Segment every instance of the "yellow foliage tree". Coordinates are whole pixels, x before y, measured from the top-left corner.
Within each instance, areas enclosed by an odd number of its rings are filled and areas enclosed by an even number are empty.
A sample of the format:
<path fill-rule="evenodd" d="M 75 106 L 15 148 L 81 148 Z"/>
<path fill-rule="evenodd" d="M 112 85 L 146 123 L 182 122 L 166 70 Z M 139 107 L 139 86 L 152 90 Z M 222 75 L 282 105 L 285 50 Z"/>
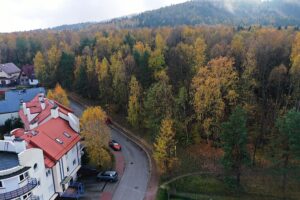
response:
<path fill-rule="evenodd" d="M 106 113 L 102 109 L 99 105 L 96 107 L 90 107 L 85 110 L 80 120 L 81 128 L 81 133 L 84 138 L 84 143 L 89 156 L 90 162 L 100 168 L 105 168 L 110 167 L 111 163 L 111 158 L 109 153 L 107 147 L 110 137 L 110 129 L 106 126 L 105 121 L 107 117 Z"/>
<path fill-rule="evenodd" d="M 197 73 L 192 82 L 192 88 L 194 92 L 193 104 L 196 112 L 197 117 L 200 122 L 205 133 L 208 136 L 216 132 L 220 128 L 220 123 L 224 116 L 226 106 L 231 106 L 235 105 L 238 97 L 236 90 L 236 86 L 238 78 L 238 76 L 233 67 L 233 61 L 225 57 L 220 57 L 222 58 L 215 59 L 209 62 L 207 67 L 203 67 L 199 68 Z"/>
<path fill-rule="evenodd" d="M 141 88 L 139 84 L 139 83 L 135 77 L 136 76 L 132 76 L 131 79 L 129 86 L 130 88 L 130 93 L 128 105 L 128 115 L 127 119 L 130 124 L 134 127 L 138 127 L 141 119 L 140 120 L 141 114 L 141 104 L 140 100 L 141 92 Z"/>
<path fill-rule="evenodd" d="M 67 107 L 69 107 L 69 102 L 66 91 L 59 85 L 61 84 L 56 84 L 56 88 L 55 86 L 54 90 L 49 90 L 47 94 L 47 98 L 50 99 L 54 100 Z"/>
<path fill-rule="evenodd" d="M 169 118 L 165 118 L 161 123 L 160 132 L 156 139 L 154 146 L 154 158 L 157 164 L 158 169 L 160 173 L 165 173 L 170 171 L 176 164 L 178 160 L 176 157 L 176 147 L 175 132 L 173 128 L 173 124 L 174 124 L 173 120 Z"/>
<path fill-rule="evenodd" d="M 45 61 L 43 55 L 40 51 L 38 51 L 34 58 L 34 69 L 38 79 L 39 79 L 43 84 L 46 79 L 46 66 Z"/>

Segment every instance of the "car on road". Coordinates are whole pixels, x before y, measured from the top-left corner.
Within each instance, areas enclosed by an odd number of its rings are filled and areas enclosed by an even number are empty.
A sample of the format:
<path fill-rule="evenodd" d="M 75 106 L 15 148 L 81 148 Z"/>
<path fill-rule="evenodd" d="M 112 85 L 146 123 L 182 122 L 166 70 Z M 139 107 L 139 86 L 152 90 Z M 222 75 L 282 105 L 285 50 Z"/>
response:
<path fill-rule="evenodd" d="M 97 180 L 102 181 L 110 182 L 114 182 L 118 181 L 118 173 L 115 171 L 102 171 L 104 172 L 100 172 L 97 176 Z"/>
<path fill-rule="evenodd" d="M 112 123 L 111 119 L 108 117 L 107 117 L 105 121 L 105 122 L 107 125 L 111 125 Z"/>
<path fill-rule="evenodd" d="M 121 146 L 118 142 L 114 140 L 110 140 L 109 142 L 109 146 L 114 150 L 117 151 L 121 151 Z"/>

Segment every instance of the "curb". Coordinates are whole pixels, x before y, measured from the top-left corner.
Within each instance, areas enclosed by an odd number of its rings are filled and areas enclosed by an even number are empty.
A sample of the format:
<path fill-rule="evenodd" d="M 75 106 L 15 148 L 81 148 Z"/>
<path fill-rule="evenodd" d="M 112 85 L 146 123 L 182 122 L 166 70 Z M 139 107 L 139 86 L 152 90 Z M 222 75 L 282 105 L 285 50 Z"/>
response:
<path fill-rule="evenodd" d="M 151 153 L 151 150 L 150 150 L 141 143 L 143 142 L 140 142 L 139 138 L 129 131 L 117 123 L 113 121 L 112 122 L 112 128 L 120 130 L 120 134 L 121 133 L 132 142 L 135 144 L 144 151 L 148 159 L 149 171 L 149 179 L 147 185 L 146 196 L 145 194 L 144 200 L 147 199 L 147 194 L 149 186 L 149 184 L 151 180 L 153 173 L 153 168 L 152 157 L 150 155 L 149 150 Z"/>
<path fill-rule="evenodd" d="M 144 200 L 148 200 L 147 196 L 149 188 L 151 188 L 150 183 L 153 177 L 153 169 L 155 166 L 152 158 L 150 155 L 151 149 L 140 140 L 142 139 L 139 138 L 130 131 L 123 127 L 118 123 L 112 120 L 112 125 L 108 125 L 112 128 L 120 130 L 120 134 L 121 133 L 132 142 L 144 151 L 148 159 L 149 171 L 149 180 L 148 180 L 146 193 L 144 199 Z M 75 96 L 71 94 L 68 94 L 68 97 L 81 105 L 85 108 L 89 107 Z M 157 191 L 158 189 L 158 182 L 156 185 L 154 198 L 150 198 L 151 200 L 155 200 Z"/>

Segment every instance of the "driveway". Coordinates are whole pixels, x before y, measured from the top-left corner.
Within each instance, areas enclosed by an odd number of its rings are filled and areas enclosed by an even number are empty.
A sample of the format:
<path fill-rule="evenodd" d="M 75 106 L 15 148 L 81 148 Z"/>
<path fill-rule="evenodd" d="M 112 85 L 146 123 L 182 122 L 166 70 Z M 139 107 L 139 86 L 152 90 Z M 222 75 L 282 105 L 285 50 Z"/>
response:
<path fill-rule="evenodd" d="M 115 155 L 116 157 L 120 157 L 120 159 L 116 159 L 117 162 L 121 162 L 117 160 L 123 160 L 125 164 L 123 173 L 118 183 L 114 184 L 108 183 L 109 184 L 99 183 L 95 183 L 92 179 L 91 182 L 86 181 L 85 185 L 86 199 L 100 199 L 105 200 L 111 199 L 116 200 L 143 200 L 146 194 L 148 182 L 150 178 L 148 159 L 145 153 L 142 149 L 132 142 L 119 130 L 115 128 L 111 128 L 112 139 L 114 139 L 119 142 L 122 146 L 122 152 L 116 152 L 122 155 Z M 84 110 L 84 107 L 76 102 L 70 99 L 70 106 L 73 110 L 77 116 L 81 116 Z M 123 166 L 118 163 L 116 163 L 117 167 Z M 117 169 L 118 171 L 121 169 Z"/>

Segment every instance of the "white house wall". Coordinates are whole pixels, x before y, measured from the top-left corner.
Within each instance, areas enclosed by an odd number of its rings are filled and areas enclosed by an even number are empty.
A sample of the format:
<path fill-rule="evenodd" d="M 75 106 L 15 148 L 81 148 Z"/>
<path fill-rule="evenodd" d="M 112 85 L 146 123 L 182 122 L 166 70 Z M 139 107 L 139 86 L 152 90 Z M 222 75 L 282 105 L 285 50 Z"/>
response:
<path fill-rule="evenodd" d="M 40 149 L 32 148 L 26 150 L 19 154 L 19 161 L 21 165 L 26 166 L 30 166 L 29 174 L 31 178 L 36 178 L 38 182 L 38 186 L 37 187 L 33 189 L 32 193 L 35 195 L 40 197 L 40 199 L 48 200 L 49 199 L 54 195 L 55 191 L 54 192 L 54 187 L 52 175 L 52 171 L 51 173 L 47 175 L 46 172 L 47 172 L 44 163 L 43 151 Z M 37 165 L 37 167 L 36 168 L 33 166 Z"/>

